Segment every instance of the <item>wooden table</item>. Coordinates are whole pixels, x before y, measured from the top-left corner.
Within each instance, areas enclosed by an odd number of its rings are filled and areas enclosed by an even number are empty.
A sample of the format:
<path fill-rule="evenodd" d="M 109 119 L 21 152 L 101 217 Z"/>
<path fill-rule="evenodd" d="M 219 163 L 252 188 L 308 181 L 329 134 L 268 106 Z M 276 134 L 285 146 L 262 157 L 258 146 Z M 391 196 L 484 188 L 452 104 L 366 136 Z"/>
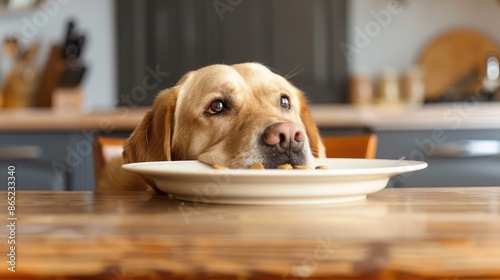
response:
<path fill-rule="evenodd" d="M 40 192 L 16 192 L 16 273 L 8 271 L 6 266 L 7 238 L 6 225 L 0 227 L 2 268 L 0 272 L 0 279 L 180 279 L 388 279 L 436 279 L 447 280 L 470 279 L 500 279 L 500 187 L 482 188 L 446 188 L 386 189 L 370 196 L 367 200 L 353 203 L 312 206 L 235 206 L 182 203 L 168 196 L 156 196 L 146 193 Z M 0 198 L 2 202 L 1 221 L 7 225 L 7 193 L 2 192 Z"/>

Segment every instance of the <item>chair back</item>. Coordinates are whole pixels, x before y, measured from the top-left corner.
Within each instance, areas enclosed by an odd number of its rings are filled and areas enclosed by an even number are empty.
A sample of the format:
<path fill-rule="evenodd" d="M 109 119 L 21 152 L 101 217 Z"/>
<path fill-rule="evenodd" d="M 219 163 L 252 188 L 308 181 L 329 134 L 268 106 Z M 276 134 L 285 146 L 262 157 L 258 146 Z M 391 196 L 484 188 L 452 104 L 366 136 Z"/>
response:
<path fill-rule="evenodd" d="M 328 158 L 363 158 L 372 159 L 376 157 L 377 139 L 376 134 L 362 134 L 360 135 L 353 135 L 331 136 L 326 136 L 322 137 L 326 150 L 326 154 Z"/>
<path fill-rule="evenodd" d="M 110 162 L 112 158 L 118 157 L 122 157 L 123 148 L 126 138 L 115 138 L 101 137 L 97 137 L 94 142 L 93 149 L 94 175 L 96 186 L 102 171 L 106 165 L 106 164 Z"/>

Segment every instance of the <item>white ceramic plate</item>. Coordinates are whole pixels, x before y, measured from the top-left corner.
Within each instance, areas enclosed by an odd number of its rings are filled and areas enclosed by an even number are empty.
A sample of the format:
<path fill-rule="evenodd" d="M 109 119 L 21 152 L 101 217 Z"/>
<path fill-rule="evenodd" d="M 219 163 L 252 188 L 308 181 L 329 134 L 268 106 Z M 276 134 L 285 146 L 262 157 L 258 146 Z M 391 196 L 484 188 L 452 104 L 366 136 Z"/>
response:
<path fill-rule="evenodd" d="M 180 200 L 204 204 L 210 203 L 267 205 L 308 204 L 322 204 L 355 201 L 365 199 L 367 194 L 373 193 L 385 188 L 391 176 L 423 169 L 427 167 L 426 162 L 399 160 L 367 159 L 316 159 L 317 165 L 327 165 L 329 170 L 256 170 L 244 169 L 222 170 L 214 170 L 209 166 L 197 161 L 148 162 L 127 164 L 122 167 L 132 172 L 153 177 L 158 187 L 163 191 L 171 194 Z"/>

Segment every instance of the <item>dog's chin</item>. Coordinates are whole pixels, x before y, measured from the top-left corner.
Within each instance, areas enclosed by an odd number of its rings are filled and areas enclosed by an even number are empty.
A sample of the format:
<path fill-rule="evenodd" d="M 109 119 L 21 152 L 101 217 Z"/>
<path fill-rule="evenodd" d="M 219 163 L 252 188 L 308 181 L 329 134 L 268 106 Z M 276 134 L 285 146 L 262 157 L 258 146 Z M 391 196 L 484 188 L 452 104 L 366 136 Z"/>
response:
<path fill-rule="evenodd" d="M 261 162 L 265 169 L 275 169 L 281 165 L 289 164 L 293 166 L 311 166 L 315 163 L 312 162 L 313 157 L 307 148 L 297 152 L 293 152 L 285 151 L 287 152 L 278 151 L 272 147 L 267 147 L 250 154 L 242 154 L 237 158 L 227 158 L 210 154 L 202 154 L 197 160 L 208 165 L 217 165 L 224 166 L 231 169 L 248 169 L 253 163 Z"/>
<path fill-rule="evenodd" d="M 266 154 L 261 156 L 254 159 L 248 158 L 240 160 L 232 160 L 229 162 L 227 162 L 222 159 L 218 159 L 214 157 L 207 158 L 203 157 L 198 158 L 198 162 L 199 161 L 208 165 L 217 165 L 224 166 L 230 169 L 248 169 L 253 163 L 259 162 L 263 165 L 265 169 L 276 169 L 279 165 L 289 164 L 293 166 L 301 165 L 306 166 L 312 166 L 312 162 L 306 153 L 293 153 L 291 154 L 274 152 L 276 153 Z"/>
<path fill-rule="evenodd" d="M 274 169 L 281 165 L 289 164 L 293 166 L 297 166 L 299 165 L 303 166 L 307 166 L 311 165 L 310 159 L 307 155 L 307 150 L 303 149 L 297 152 L 287 151 L 283 152 L 278 150 L 274 148 L 268 148 L 263 151 L 262 158 L 263 158 L 262 162 L 263 166 L 267 169 Z"/>

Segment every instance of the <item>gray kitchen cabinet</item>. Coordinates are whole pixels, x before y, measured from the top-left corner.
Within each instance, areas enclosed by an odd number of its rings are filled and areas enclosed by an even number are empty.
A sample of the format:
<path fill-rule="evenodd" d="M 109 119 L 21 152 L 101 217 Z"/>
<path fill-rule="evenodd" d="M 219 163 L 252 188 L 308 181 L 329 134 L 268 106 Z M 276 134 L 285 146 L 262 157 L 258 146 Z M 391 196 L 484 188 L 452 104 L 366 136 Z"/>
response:
<path fill-rule="evenodd" d="M 29 159 L 14 159 L 2 160 L 0 155 L 0 183 L 0 190 L 6 190 L 7 174 L 7 170 L 9 166 L 14 165 L 16 169 L 16 174 L 17 190 L 94 190 L 94 176 L 92 143 L 95 137 L 102 134 L 102 132 L 89 130 L 84 130 L 80 131 L 65 131 L 61 132 L 57 131 L 7 132 L 0 132 L 0 147 L 17 146 L 22 146 L 26 145 L 40 148 L 40 157 Z M 106 137 L 119 137 L 126 138 L 131 133 L 128 131 L 116 131 Z"/>
<path fill-rule="evenodd" d="M 92 143 L 96 136 L 102 135 L 102 132 L 87 130 L 80 131 L 44 132 L 0 132 L 0 146 L 25 145 L 39 147 L 41 153 L 39 157 L 34 159 L 4 160 L 0 160 L 0 182 L 7 182 L 7 167 L 13 164 L 16 168 L 16 172 L 17 190 L 94 190 L 95 183 L 94 179 L 93 158 Z M 131 133 L 128 131 L 116 131 L 106 137 L 117 137 L 126 138 Z M 6 189 L 6 184 L 1 184 L 0 190 Z"/>
<path fill-rule="evenodd" d="M 91 132 L 73 131 L 67 132 L 4 132 L 0 133 L 0 145 L 7 146 L 15 145 L 20 146 L 26 145 L 39 147 L 40 155 L 38 158 L 30 159 L 12 159 L 0 161 L 0 182 L 7 182 L 7 169 L 9 165 L 14 165 L 16 169 L 16 181 L 17 190 L 89 190 L 93 189 L 94 181 L 93 174 L 92 137 L 95 135 Z M 2 189 L 6 189 L 6 184 L 1 184 Z"/>
<path fill-rule="evenodd" d="M 425 170 L 394 177 L 389 184 L 393 187 L 423 187 L 446 186 L 497 186 L 500 182 L 500 158 L 499 154 L 500 146 L 500 130 L 414 130 L 402 131 L 376 131 L 378 138 L 377 158 L 394 159 L 404 158 L 410 160 L 419 160 L 426 161 L 429 165 Z"/>

